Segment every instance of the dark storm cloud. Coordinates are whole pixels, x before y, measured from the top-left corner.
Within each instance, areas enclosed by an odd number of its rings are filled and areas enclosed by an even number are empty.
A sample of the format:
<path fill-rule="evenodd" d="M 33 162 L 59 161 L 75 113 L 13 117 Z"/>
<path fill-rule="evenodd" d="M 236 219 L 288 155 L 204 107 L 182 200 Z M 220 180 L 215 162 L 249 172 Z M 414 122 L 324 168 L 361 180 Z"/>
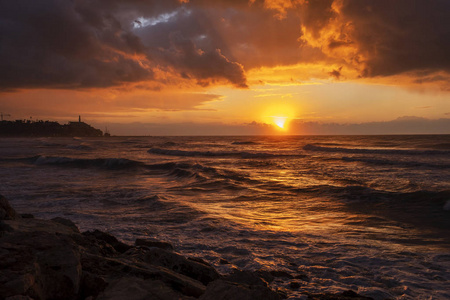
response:
<path fill-rule="evenodd" d="M 400 0 L 393 1 L 389 0 L 346 0 L 324 1 L 312 0 L 303 6 L 303 24 L 305 31 L 312 35 L 307 42 L 316 43 L 322 47 L 327 54 L 343 59 L 359 68 L 363 76 L 371 77 L 376 76 L 385 76 L 420 70 L 439 71 L 450 72 L 450 17 L 450 1 L 444 0 L 420 1 Z"/>
<path fill-rule="evenodd" d="M 203 51 L 195 46 L 195 41 L 179 39 L 170 43 L 169 47 L 161 47 L 158 40 L 144 44 L 134 32 L 133 23 L 138 18 L 156 18 L 163 14 L 172 13 L 181 6 L 178 1 L 98 0 L 94 1 L 78 0 L 18 0 L 14 1 L 0 1 L 0 89 L 28 88 L 39 87 L 62 88 L 105 87 L 130 82 L 136 82 L 155 79 L 154 71 L 161 68 L 197 81 L 203 85 L 218 81 L 227 81 L 239 87 L 246 87 L 246 80 L 242 66 L 222 55 L 219 48 Z M 170 36 L 173 32 L 165 32 L 165 36 Z"/>
<path fill-rule="evenodd" d="M 121 25 L 112 15 L 104 16 L 97 14 L 96 27 L 88 23 L 76 9 L 75 2 L 60 0 L 32 1 L 18 0 L 16 1 L 0 1 L 0 70 L 0 88 L 38 87 L 88 87 L 109 86 L 119 82 L 132 82 L 152 78 L 152 70 L 136 60 L 126 56 L 127 53 L 143 53 L 143 46 L 136 37 L 122 29 Z"/>
<path fill-rule="evenodd" d="M 0 0 L 0 89 L 44 87 L 58 88 L 110 87 L 130 82 L 152 81 L 156 84 L 177 85 L 181 82 L 205 86 L 220 83 L 228 83 L 240 88 L 248 86 L 244 69 L 304 63 L 328 63 L 358 70 L 362 77 L 370 77 L 406 74 L 416 79 L 414 83 L 446 82 L 450 69 L 450 0 L 425 1 L 393 0 L 222 0 L 218 1 L 196 0 L 185 1 L 171 0 Z M 324 73 L 324 77 L 330 75 L 338 78 L 341 72 Z"/>

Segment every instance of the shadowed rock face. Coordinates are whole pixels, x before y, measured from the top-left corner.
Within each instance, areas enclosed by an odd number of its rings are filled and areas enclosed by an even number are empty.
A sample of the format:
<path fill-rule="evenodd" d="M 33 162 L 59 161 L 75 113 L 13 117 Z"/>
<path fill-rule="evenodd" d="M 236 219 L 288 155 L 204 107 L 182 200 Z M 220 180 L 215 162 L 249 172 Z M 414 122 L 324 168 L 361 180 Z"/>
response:
<path fill-rule="evenodd" d="M 0 295 L 8 296 L 21 295 L 27 295 L 36 299 L 76 299 L 79 290 L 81 273 L 82 267 L 81 267 L 79 246 L 74 243 L 68 236 L 60 236 L 53 233 L 42 231 L 30 232 L 19 232 L 15 231 L 5 235 L 0 240 L 0 283 Z"/>
<path fill-rule="evenodd" d="M 259 299 L 275 300 L 286 296 L 270 289 L 260 273 L 237 270 L 226 276 L 222 276 L 211 266 L 199 259 L 187 259 L 178 253 L 151 246 L 155 245 L 171 249 L 166 243 L 153 240 L 138 242 L 139 246 L 132 246 L 124 244 L 111 235 L 97 230 L 81 233 L 72 221 L 61 218 L 52 220 L 26 219 L 20 217 L 0 194 L 0 299 L 71 300 L 87 299 L 91 300 L 154 299 L 194 299 L 199 298 L 205 300 L 238 299 L 242 300 Z M 352 297 L 356 299 L 360 296 L 351 291 L 341 295 L 308 295 L 313 299 L 348 299 Z"/>
<path fill-rule="evenodd" d="M 6 198 L 1 195 L 0 196 L 0 220 L 14 220 L 18 218 L 19 216 L 15 211 L 10 205 Z"/>

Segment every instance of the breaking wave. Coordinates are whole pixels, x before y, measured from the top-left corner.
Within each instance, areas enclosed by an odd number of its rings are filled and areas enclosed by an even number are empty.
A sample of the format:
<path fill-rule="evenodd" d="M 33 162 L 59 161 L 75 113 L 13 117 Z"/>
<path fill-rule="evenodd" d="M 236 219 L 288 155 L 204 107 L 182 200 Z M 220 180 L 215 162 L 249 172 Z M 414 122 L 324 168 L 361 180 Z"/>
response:
<path fill-rule="evenodd" d="M 277 154 L 257 152 L 233 151 L 190 151 L 170 149 L 154 148 L 148 149 L 148 153 L 152 154 L 172 156 L 191 157 L 228 157 L 248 159 L 257 158 L 266 158 L 289 157 L 303 157 L 303 155 L 295 155 Z"/>
<path fill-rule="evenodd" d="M 450 151 L 440 150 L 427 150 L 393 149 L 376 149 L 354 148 L 332 147 L 327 147 L 319 146 L 312 144 L 308 144 L 303 147 L 303 150 L 309 151 L 324 152 L 346 153 L 355 154 L 387 154 L 391 155 L 392 154 L 397 155 L 395 154 L 402 155 L 446 155 L 450 154 Z"/>
<path fill-rule="evenodd" d="M 85 159 L 65 157 L 43 156 L 42 155 L 31 158 L 31 162 L 36 165 L 60 165 L 83 168 L 94 167 L 109 169 L 127 169 L 141 167 L 145 165 L 141 162 L 120 158 L 107 158 Z"/>

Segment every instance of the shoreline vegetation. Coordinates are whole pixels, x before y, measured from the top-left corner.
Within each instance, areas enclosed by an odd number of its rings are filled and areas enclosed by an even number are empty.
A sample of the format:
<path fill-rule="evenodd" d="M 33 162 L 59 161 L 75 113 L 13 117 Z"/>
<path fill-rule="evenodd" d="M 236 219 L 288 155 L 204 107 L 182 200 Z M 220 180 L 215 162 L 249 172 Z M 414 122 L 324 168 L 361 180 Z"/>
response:
<path fill-rule="evenodd" d="M 81 232 L 73 222 L 67 219 L 58 217 L 51 220 L 36 219 L 30 214 L 21 215 L 12 208 L 7 199 L 0 195 L 0 299 L 11 300 L 31 300 L 58 299 L 73 300 L 86 299 L 90 300 L 135 299 L 200 299 L 205 300 L 238 299 L 242 300 L 259 299 L 287 299 L 293 290 L 297 290 L 309 281 L 304 275 L 295 275 L 279 270 L 269 270 L 247 271 L 234 268 L 230 274 L 221 274 L 203 259 L 186 257 L 178 253 L 170 243 L 153 239 L 137 239 L 134 245 L 125 244 L 110 234 L 97 230 Z M 302 293 L 299 299 L 324 300 L 371 299 L 357 294 L 351 290 L 336 294 L 329 293 L 317 294 Z M 290 289 L 272 289 L 270 283 L 279 278 L 288 281 Z M 223 264 L 229 263 L 224 259 Z"/>
<path fill-rule="evenodd" d="M 45 121 L 41 120 L 37 121 L 26 120 L 6 121 L 0 121 L 0 137 L 76 137 L 94 137 L 109 136 L 108 132 L 103 133 L 101 130 L 97 129 L 86 123 L 81 121 L 80 117 L 78 122 L 70 122 L 67 124 L 62 125 L 54 121 Z"/>

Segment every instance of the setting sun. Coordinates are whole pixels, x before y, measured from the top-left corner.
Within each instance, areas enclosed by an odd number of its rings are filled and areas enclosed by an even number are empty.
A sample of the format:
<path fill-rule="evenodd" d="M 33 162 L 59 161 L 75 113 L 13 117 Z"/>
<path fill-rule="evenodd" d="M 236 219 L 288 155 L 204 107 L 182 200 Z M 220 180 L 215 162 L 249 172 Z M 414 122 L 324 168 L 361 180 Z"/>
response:
<path fill-rule="evenodd" d="M 266 124 L 269 124 L 280 131 L 284 131 L 285 132 L 289 131 L 289 123 L 293 120 L 298 118 L 297 114 L 298 110 L 298 105 L 289 101 L 284 101 L 284 103 L 280 103 L 280 101 L 276 101 L 278 102 L 273 102 L 265 106 L 262 112 L 262 116 L 261 120 Z"/>
<path fill-rule="evenodd" d="M 285 125 L 286 123 L 287 117 L 277 116 L 273 116 L 273 121 L 279 128 L 284 129 L 285 129 Z"/>

